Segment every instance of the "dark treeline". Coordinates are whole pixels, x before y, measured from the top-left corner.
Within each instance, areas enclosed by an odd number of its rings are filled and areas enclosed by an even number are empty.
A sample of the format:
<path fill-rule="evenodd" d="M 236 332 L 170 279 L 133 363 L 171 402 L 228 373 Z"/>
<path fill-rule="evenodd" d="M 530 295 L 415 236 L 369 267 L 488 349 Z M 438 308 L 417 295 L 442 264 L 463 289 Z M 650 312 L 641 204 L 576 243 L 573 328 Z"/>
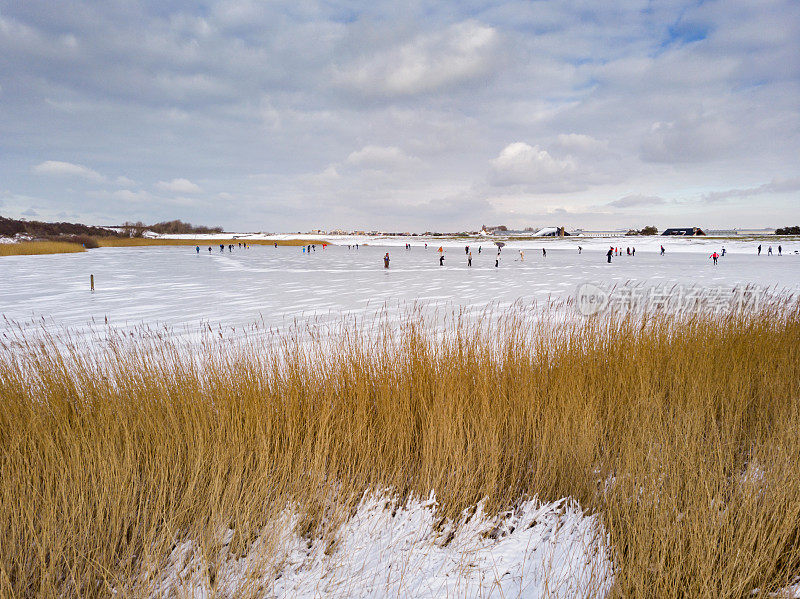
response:
<path fill-rule="evenodd" d="M 51 223 L 39 221 L 11 219 L 0 216 L 0 236 L 12 237 L 18 235 L 25 235 L 37 239 L 54 239 L 79 236 L 90 237 L 141 237 L 146 230 L 161 234 L 196 234 L 219 233 L 223 232 L 223 227 L 215 227 L 195 226 L 190 223 L 177 220 L 160 222 L 153 225 L 147 225 L 142 222 L 127 222 L 117 227 L 102 227 L 86 225 L 78 223 L 61 222 Z"/>
<path fill-rule="evenodd" d="M 53 223 L 11 219 L 0 216 L 0 236 L 28 235 L 33 238 L 53 238 L 67 236 L 120 237 L 120 233 L 110 229 L 76 223 L 61 222 Z"/>
<path fill-rule="evenodd" d="M 776 232 L 777 235 L 800 235 L 800 226 L 789 226 L 777 229 Z"/>
<path fill-rule="evenodd" d="M 129 222 L 124 223 L 122 227 L 123 232 L 126 236 L 133 237 L 142 236 L 145 231 L 151 231 L 161 234 L 202 234 L 219 233 L 223 232 L 223 228 L 218 226 L 213 227 L 199 226 L 195 226 L 190 223 L 179 220 L 171 220 L 157 223 L 153 225 L 146 225 L 140 221 L 135 223 Z"/>

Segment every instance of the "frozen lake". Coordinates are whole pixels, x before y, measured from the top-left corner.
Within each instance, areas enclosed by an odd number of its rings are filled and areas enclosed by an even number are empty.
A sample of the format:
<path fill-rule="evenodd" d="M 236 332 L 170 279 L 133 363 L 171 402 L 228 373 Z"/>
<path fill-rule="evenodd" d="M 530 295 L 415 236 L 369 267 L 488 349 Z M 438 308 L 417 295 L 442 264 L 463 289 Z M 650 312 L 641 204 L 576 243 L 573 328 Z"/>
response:
<path fill-rule="evenodd" d="M 438 241 L 428 240 L 428 249 L 416 238 L 410 251 L 403 248 L 404 240 L 386 240 L 384 245 L 361 245 L 359 250 L 342 245 L 319 246 L 309 254 L 294 246 L 258 246 L 221 253 L 217 244 L 210 253 L 205 245 L 198 256 L 194 247 L 101 248 L 78 254 L 3 257 L 0 261 L 0 312 L 6 319 L 26 326 L 44 320 L 57 325 L 78 328 L 94 321 L 121 327 L 155 323 L 193 327 L 203 323 L 237 326 L 258 321 L 276 328 L 309 316 L 338 318 L 344 314 L 368 315 L 387 305 L 390 309 L 419 301 L 429 305 L 482 309 L 490 304 L 501 309 L 515 302 L 537 302 L 570 297 L 580 285 L 679 284 L 706 287 L 752 285 L 795 293 L 800 291 L 800 255 L 794 253 L 798 243 L 784 245 L 782 256 L 755 253 L 756 242 L 728 242 L 728 254 L 714 267 L 707 254 L 722 246 L 721 242 L 653 239 L 640 242 L 635 256 L 617 256 L 609 266 L 604 255 L 610 244 L 622 246 L 631 239 L 514 241 L 502 249 L 499 268 L 495 268 L 496 247 L 490 242 L 470 242 L 474 266 L 467 268 L 464 245 L 451 241 L 445 246 L 445 266 L 439 266 Z M 389 251 L 392 267 L 384 270 L 382 256 Z M 96 292 L 89 292 L 89 275 L 95 275 Z M 657 250 L 660 242 L 668 248 L 664 257 Z M 540 248 L 547 247 L 546 259 Z"/>

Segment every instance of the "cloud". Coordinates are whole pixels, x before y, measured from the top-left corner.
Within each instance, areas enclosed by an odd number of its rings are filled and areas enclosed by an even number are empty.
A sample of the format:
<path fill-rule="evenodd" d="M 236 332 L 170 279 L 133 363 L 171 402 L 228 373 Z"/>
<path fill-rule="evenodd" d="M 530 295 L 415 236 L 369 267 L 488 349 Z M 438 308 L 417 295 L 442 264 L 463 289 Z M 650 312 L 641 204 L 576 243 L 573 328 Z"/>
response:
<path fill-rule="evenodd" d="M 736 137 L 733 127 L 717 116 L 707 115 L 689 114 L 674 121 L 654 123 L 644 138 L 641 145 L 641 156 L 645 161 L 659 163 L 681 163 L 710 161 L 717 158 L 730 149 Z"/>
<path fill-rule="evenodd" d="M 609 148 L 608 142 L 599 140 L 589 135 L 572 133 L 570 134 L 558 134 L 556 144 L 560 149 L 570 153 L 591 155 L 592 154 L 602 154 L 608 152 Z"/>
<path fill-rule="evenodd" d="M 769 7 L 747 2 L 655 3 L 643 12 L 636 3 L 569 3 L 499 0 L 491 2 L 365 3 L 216 0 L 208 6 L 188 3 L 73 3 L 72 10 L 52 11 L 44 0 L 4 3 L 0 18 L 0 53 L 4 58 L 0 128 L 3 134 L 2 186 L 12 191 L 3 210 L 20 212 L 34 205 L 45 216 L 65 211 L 87 222 L 157 221 L 176 217 L 176 198 L 196 198 L 197 203 L 179 208 L 182 219 L 223 224 L 230 229 L 255 226 L 294 231 L 312 226 L 392 227 L 395 220 L 418 230 L 463 226 L 457 200 L 438 211 L 411 210 L 407 207 L 469 193 L 516 210 L 606 210 L 579 217 L 586 228 L 656 207 L 667 216 L 687 210 L 740 227 L 768 219 L 791 219 L 797 208 L 794 196 L 759 185 L 772 177 L 796 174 L 800 143 L 800 69 L 800 4 L 795 0 L 771 0 Z M 687 200 L 627 208 L 597 202 L 624 201 L 629 192 Z M 710 202 L 759 193 L 759 201 L 731 201 L 731 210 L 721 211 Z M 37 173 L 32 166 L 50 157 L 67 158 L 74 167 L 42 166 Z M 204 190 L 168 189 L 176 174 Z M 515 152 L 500 152 L 512 142 L 526 143 Z M 35 201 L 19 199 L 24 192 L 36 194 Z M 221 189 L 235 197 L 218 201 Z"/>
<path fill-rule="evenodd" d="M 145 191 L 133 191 L 128 189 L 116 190 L 110 196 L 116 200 L 127 202 L 140 202 L 152 199 L 151 195 Z"/>
<path fill-rule="evenodd" d="M 100 173 L 85 166 L 61 161 L 51 161 L 43 162 L 33 167 L 34 172 L 40 174 L 59 176 L 73 176 L 80 177 L 93 182 L 102 182 L 106 179 Z"/>
<path fill-rule="evenodd" d="M 39 216 L 38 212 L 35 210 L 31 208 L 23 212 L 22 213 L 23 216 L 30 217 L 35 217 Z"/>
<path fill-rule="evenodd" d="M 176 178 L 170 181 L 159 181 L 156 185 L 156 187 L 164 191 L 176 193 L 189 194 L 199 193 L 203 191 L 198 185 L 184 178 Z"/>
<path fill-rule="evenodd" d="M 608 205 L 620 208 L 636 207 L 640 206 L 655 205 L 661 205 L 667 203 L 664 199 L 658 196 L 630 194 L 609 203 Z"/>
<path fill-rule="evenodd" d="M 340 84 L 370 95 L 407 96 L 440 90 L 455 85 L 486 76 L 495 62 L 499 35 L 494 28 L 472 21 L 465 21 L 435 32 L 421 34 L 409 41 L 361 59 L 350 65 L 336 70 L 335 76 Z"/>
<path fill-rule="evenodd" d="M 368 169 L 402 168 L 411 164 L 420 162 L 418 158 L 410 156 L 396 146 L 385 146 L 367 145 L 361 149 L 350 153 L 345 161 L 347 165 Z"/>
<path fill-rule="evenodd" d="M 542 189 L 559 189 L 571 186 L 570 179 L 578 170 L 574 161 L 570 158 L 561 160 L 555 158 L 546 150 L 537 145 L 532 146 L 524 142 L 516 142 L 508 145 L 502 150 L 498 157 L 490 161 L 491 166 L 490 183 L 497 186 L 523 185 L 530 185 Z"/>
<path fill-rule="evenodd" d="M 711 203 L 719 202 L 737 198 L 744 198 L 768 194 L 775 194 L 796 192 L 800 190 L 800 176 L 795 178 L 779 179 L 774 179 L 768 183 L 752 187 L 726 190 L 706 193 L 702 198 L 704 202 Z"/>

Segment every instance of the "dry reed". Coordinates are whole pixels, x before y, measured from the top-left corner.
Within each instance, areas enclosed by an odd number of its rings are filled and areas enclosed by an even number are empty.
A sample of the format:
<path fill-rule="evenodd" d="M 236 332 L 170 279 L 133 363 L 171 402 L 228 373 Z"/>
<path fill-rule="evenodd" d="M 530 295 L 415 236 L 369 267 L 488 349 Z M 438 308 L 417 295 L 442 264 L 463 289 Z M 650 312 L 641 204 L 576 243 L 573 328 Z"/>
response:
<path fill-rule="evenodd" d="M 108 596 L 111 591 L 141 597 L 153 590 L 146 572 L 162 567 L 177 541 L 199 538 L 211 557 L 219 528 L 235 529 L 232 551 L 243 555 L 288 504 L 303 514 L 297 531 L 310 537 L 329 536 L 367 489 L 390 488 L 401 497 L 435 491 L 445 514 L 454 517 L 484 497 L 490 509 L 501 509 L 533 496 L 552 501 L 568 495 L 602 518 L 613 546 L 615 597 L 749 597 L 755 589 L 766 594 L 790 583 L 800 569 L 800 309 L 794 303 L 762 307 L 757 313 L 563 321 L 556 317 L 532 322 L 517 312 L 490 324 L 454 318 L 438 329 L 416 314 L 399 323 L 366 330 L 343 325 L 338 335 L 286 334 L 257 344 L 184 346 L 156 335 L 143 342 L 118 339 L 94 353 L 41 338 L 0 350 L 0 594 L 7 596 Z M 267 551 L 259 567 L 278 569 Z"/>
<path fill-rule="evenodd" d="M 83 252 L 86 249 L 81 245 L 77 243 L 46 241 L 31 241 L 29 242 L 7 243 L 0 243 L 0 256 L 27 255 L 34 255 Z"/>

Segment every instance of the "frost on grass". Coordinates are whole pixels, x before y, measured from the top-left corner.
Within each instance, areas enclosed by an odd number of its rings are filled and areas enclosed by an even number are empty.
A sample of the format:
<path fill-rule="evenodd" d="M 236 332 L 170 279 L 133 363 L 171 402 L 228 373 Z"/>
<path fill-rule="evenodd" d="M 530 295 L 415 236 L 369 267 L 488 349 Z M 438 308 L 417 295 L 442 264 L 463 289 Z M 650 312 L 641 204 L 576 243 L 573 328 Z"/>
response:
<path fill-rule="evenodd" d="M 513 510 L 492 517 L 484 512 L 482 503 L 464 514 L 460 524 L 441 520 L 433 496 L 426 501 L 412 499 L 401 506 L 376 493 L 364 497 L 353 515 L 339 528 L 333 540 L 313 539 L 296 534 L 298 516 L 287 510 L 271 528 L 253 541 L 243 556 L 230 549 L 234 530 L 221 532 L 215 555 L 205 557 L 198 544 L 190 540 L 178 544 L 169 557 L 167 568 L 160 569 L 150 590 L 153 596 L 232 597 L 247 593 L 255 596 L 328 597 L 410 597 L 419 598 L 460 597 L 603 597 L 610 590 L 612 570 L 606 536 L 596 516 L 586 516 L 574 502 L 566 499 L 546 504 L 528 500 Z"/>

